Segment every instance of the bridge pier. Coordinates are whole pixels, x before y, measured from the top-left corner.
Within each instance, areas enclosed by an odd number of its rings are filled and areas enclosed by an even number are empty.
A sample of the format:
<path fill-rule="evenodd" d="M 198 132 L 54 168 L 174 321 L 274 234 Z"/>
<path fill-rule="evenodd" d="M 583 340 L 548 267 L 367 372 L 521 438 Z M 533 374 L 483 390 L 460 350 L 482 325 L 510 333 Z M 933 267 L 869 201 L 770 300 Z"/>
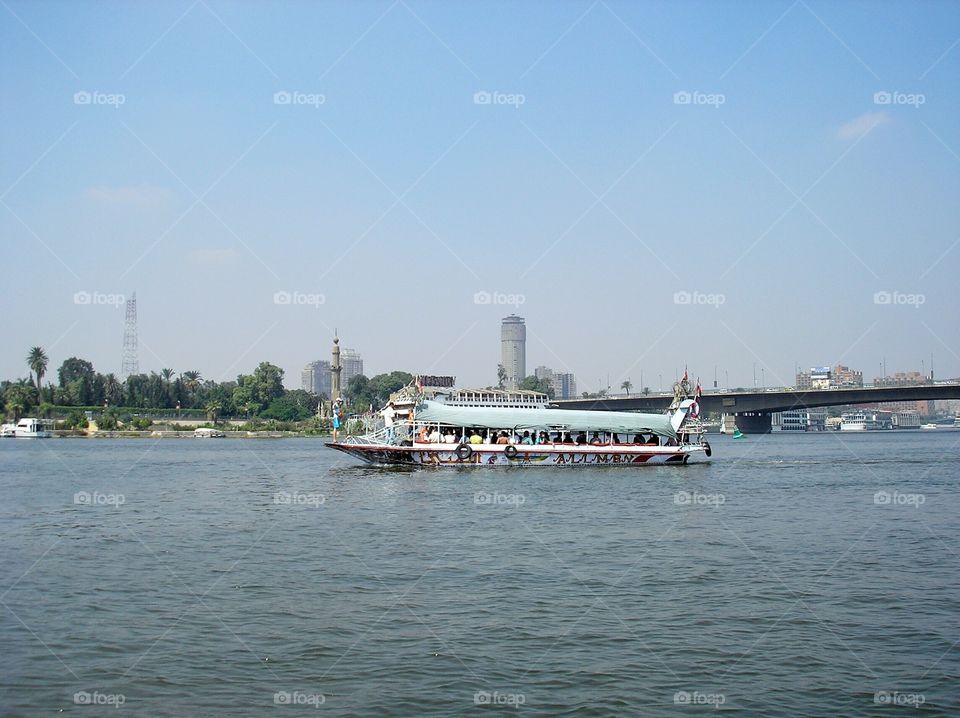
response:
<path fill-rule="evenodd" d="M 772 417 L 771 413 L 761 412 L 744 412 L 736 414 L 735 420 L 737 428 L 744 434 L 760 434 L 771 433 L 772 427 Z"/>

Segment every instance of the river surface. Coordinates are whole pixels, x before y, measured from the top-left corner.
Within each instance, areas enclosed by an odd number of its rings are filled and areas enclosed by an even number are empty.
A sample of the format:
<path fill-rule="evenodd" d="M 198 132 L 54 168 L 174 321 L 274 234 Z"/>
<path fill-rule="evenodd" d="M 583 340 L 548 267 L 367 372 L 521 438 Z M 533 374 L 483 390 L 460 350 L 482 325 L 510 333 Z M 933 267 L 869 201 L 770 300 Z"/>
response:
<path fill-rule="evenodd" d="M 683 467 L 386 470 L 362 467 L 314 440 L 3 440 L 0 453 L 0 715 L 261 716 L 265 715 L 454 716 L 493 712 L 542 716 L 713 715 L 714 708 L 746 715 L 960 715 L 960 431 L 713 437 L 713 462 Z"/>

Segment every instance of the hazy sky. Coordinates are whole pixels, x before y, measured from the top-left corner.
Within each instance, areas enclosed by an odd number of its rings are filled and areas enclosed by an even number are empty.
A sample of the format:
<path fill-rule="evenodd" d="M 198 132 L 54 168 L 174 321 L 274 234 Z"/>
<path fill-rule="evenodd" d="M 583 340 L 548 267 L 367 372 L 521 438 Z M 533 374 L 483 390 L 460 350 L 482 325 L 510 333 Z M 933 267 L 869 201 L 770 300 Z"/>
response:
<path fill-rule="evenodd" d="M 199 370 L 205 378 L 226 379 L 267 359 L 283 367 L 293 388 L 304 362 L 328 357 L 332 332 L 364 355 L 367 375 L 395 369 L 457 375 L 461 386 L 495 383 L 500 319 L 516 309 L 528 321 L 527 372 L 540 363 L 576 373 L 580 391 L 630 380 L 657 388 L 686 363 L 705 383 L 752 385 L 754 363 L 769 385 L 791 383 L 794 368 L 843 362 L 876 377 L 885 356 L 888 372 L 928 368 L 932 352 L 937 376 L 960 376 L 957 278 L 960 259 L 960 6 L 953 2 L 414 2 L 4 2 L 0 9 L 0 225 L 3 257 L 1 378 L 25 376 L 28 347 L 45 346 L 53 369 L 72 354 L 87 358 L 101 371 L 121 371 L 123 310 L 109 303 L 136 290 L 139 304 L 140 370 Z"/>

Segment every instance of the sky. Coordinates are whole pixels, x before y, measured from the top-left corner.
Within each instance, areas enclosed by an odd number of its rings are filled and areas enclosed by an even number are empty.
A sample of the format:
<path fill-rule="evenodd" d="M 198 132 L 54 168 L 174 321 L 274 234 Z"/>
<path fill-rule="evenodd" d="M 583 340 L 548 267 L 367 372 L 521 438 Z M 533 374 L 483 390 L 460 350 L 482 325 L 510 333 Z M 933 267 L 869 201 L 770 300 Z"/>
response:
<path fill-rule="evenodd" d="M 268 360 L 285 369 L 287 387 L 298 388 L 304 363 L 329 358 L 332 335 L 363 355 L 367 375 L 396 370 L 457 376 L 460 387 L 495 384 L 501 318 L 515 311 L 527 319 L 527 373 L 540 364 L 576 374 L 579 390 L 668 385 L 685 366 L 707 386 L 792 385 L 795 368 L 843 363 L 875 375 L 933 367 L 938 378 L 960 377 L 960 326 L 956 313 L 960 239 L 960 6 L 952 2 L 438 2 L 230 2 L 199 0 L 130 3 L 3 0 L 0 4 L 0 240 L 3 260 L 0 378 L 25 377 L 28 348 L 43 346 L 53 371 L 70 355 L 90 359 L 99 372 L 121 372 L 125 298 L 137 292 L 140 371 L 199 370 L 205 379 L 227 380 Z"/>

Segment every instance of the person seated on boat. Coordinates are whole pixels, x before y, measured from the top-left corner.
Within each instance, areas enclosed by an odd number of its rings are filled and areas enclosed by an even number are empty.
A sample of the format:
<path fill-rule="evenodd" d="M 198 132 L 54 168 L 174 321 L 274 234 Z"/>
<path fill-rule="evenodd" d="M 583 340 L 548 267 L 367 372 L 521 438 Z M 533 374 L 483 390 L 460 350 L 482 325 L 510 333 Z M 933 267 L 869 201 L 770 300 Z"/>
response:
<path fill-rule="evenodd" d="M 644 435 L 640 434 L 636 434 L 633 438 L 632 444 L 639 445 L 645 444 L 646 439 L 645 439 Z"/>
<path fill-rule="evenodd" d="M 429 431 L 427 426 L 423 425 L 420 429 L 417 434 L 417 443 L 429 443 Z"/>
<path fill-rule="evenodd" d="M 444 443 L 451 444 L 457 443 L 456 434 L 454 430 L 448 430 L 445 434 L 443 438 Z"/>
<path fill-rule="evenodd" d="M 585 445 L 588 443 L 587 436 L 585 432 L 582 431 L 577 435 L 576 442 L 577 445 Z"/>
<path fill-rule="evenodd" d="M 655 434 L 651 434 L 649 438 L 645 443 L 648 445 L 659 446 L 659 437 Z"/>
<path fill-rule="evenodd" d="M 469 443 L 477 445 L 483 443 L 483 439 L 478 429 L 472 429 L 469 439 Z"/>
<path fill-rule="evenodd" d="M 545 431 L 540 431 L 537 442 L 537 444 L 545 444 L 550 443 L 550 439 L 548 433 Z"/>
<path fill-rule="evenodd" d="M 611 444 L 617 445 L 621 444 L 620 438 L 619 438 L 618 434 L 614 433 L 613 435 L 612 433 Z"/>
<path fill-rule="evenodd" d="M 591 438 L 589 443 L 592 445 L 601 445 L 602 441 L 600 436 L 598 432 L 593 432 L 593 436 Z"/>
<path fill-rule="evenodd" d="M 441 443 L 441 435 L 438 427 L 433 427 L 428 436 L 429 443 Z"/>
<path fill-rule="evenodd" d="M 521 444 L 530 445 L 534 443 L 533 437 L 532 439 L 529 431 L 524 431 L 523 435 L 519 443 Z"/>
<path fill-rule="evenodd" d="M 510 444 L 510 440 L 506 431 L 502 431 L 497 439 L 496 443 L 499 445 L 506 445 Z"/>

